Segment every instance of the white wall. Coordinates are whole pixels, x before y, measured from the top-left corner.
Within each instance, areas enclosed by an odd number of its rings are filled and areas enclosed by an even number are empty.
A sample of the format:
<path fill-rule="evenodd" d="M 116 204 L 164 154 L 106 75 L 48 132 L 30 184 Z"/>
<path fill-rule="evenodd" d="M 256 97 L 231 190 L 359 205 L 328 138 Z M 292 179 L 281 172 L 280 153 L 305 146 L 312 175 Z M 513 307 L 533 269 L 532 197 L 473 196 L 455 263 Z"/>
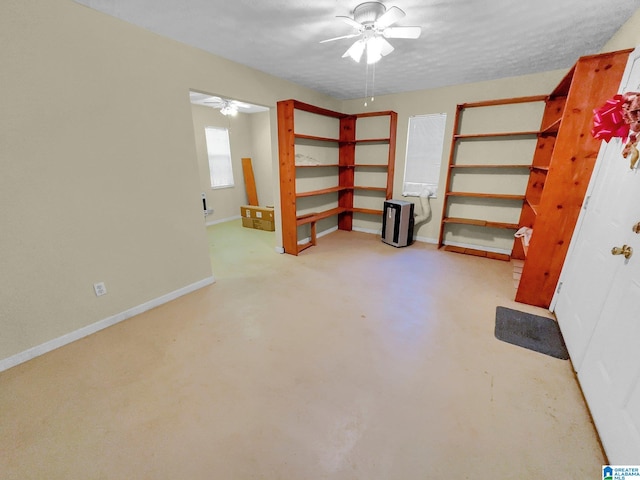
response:
<path fill-rule="evenodd" d="M 274 206 L 274 197 L 279 196 L 279 189 L 274 190 L 274 178 L 277 178 L 277 173 L 274 173 L 273 169 L 271 153 L 272 149 L 271 139 L 273 134 L 277 135 L 277 131 L 272 133 L 272 127 L 269 112 L 250 114 L 251 125 L 252 163 L 255 178 L 259 204 L 262 206 Z"/>
<path fill-rule="evenodd" d="M 161 37 L 68 0 L 3 0 L 0 4 L 0 220 L 0 362 L 37 347 L 191 286 L 212 278 L 202 212 L 200 176 L 198 170 L 189 90 L 207 91 L 274 108 L 278 100 L 292 97 L 333 109 L 340 103 L 323 95 Z M 262 140 L 273 169 L 277 173 L 277 134 L 275 114 L 269 114 L 271 142 Z M 91 285 L 104 280 L 109 294 L 96 298 Z"/>
<path fill-rule="evenodd" d="M 607 52 L 625 49 L 628 48 L 634 48 L 640 44 L 640 7 L 634 14 L 614 35 L 605 45 L 602 50 L 602 52 Z"/>

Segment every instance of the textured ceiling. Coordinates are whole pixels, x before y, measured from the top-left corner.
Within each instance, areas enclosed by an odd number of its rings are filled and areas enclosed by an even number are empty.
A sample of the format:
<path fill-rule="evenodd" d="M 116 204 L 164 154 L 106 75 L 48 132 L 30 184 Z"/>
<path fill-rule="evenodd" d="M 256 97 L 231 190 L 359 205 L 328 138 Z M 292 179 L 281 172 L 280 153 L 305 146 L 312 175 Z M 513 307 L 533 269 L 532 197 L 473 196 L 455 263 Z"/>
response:
<path fill-rule="evenodd" d="M 417 25 L 422 27 L 422 35 L 418 40 L 390 39 L 396 50 L 376 64 L 374 91 L 376 95 L 404 92 L 495 79 L 570 67 L 580 56 L 597 53 L 626 20 L 640 7 L 639 0 L 388 0 L 383 2 L 387 7 L 396 6 L 406 11 L 406 16 L 393 26 Z M 167 37 L 341 99 L 364 98 L 366 81 L 371 92 L 372 68 L 341 56 L 354 41 L 347 39 L 321 44 L 321 40 L 351 33 L 353 29 L 335 16 L 351 16 L 359 0 L 75 0 L 80 3 Z"/>

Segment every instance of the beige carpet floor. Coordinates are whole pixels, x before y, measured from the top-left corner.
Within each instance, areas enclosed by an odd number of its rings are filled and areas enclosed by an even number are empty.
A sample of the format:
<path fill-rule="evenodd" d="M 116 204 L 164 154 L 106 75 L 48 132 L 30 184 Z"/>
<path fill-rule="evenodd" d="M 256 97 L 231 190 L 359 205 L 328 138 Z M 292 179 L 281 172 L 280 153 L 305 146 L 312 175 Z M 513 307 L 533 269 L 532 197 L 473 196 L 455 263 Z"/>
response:
<path fill-rule="evenodd" d="M 301 480 L 305 479 L 366 480 L 598 478 L 605 460 L 569 361 L 559 360 L 494 339 L 495 306 L 504 306 L 547 315 L 546 311 L 515 303 L 510 263 L 444 252 L 431 245 L 418 243 L 401 250 L 382 243 L 377 236 L 355 232 L 334 232 L 297 257 L 275 254 L 272 233 L 241 228 L 239 220 L 207 228 L 216 283 L 0 374 L 0 479 L 42 479 Z"/>

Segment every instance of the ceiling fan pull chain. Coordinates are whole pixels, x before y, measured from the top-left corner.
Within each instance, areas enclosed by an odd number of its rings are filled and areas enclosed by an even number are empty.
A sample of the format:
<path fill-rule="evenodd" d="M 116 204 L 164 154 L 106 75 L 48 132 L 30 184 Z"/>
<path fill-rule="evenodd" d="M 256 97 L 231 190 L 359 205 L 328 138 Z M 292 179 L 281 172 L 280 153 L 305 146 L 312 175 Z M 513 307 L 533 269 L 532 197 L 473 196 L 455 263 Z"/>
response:
<path fill-rule="evenodd" d="M 371 98 L 371 102 L 375 101 L 374 100 L 375 81 L 375 76 L 376 64 L 374 63 L 372 67 L 372 79 Z"/>
<path fill-rule="evenodd" d="M 365 91 L 364 96 L 365 100 L 364 105 L 365 107 L 368 106 L 367 100 L 368 94 L 368 77 L 369 65 L 367 62 L 365 70 Z"/>

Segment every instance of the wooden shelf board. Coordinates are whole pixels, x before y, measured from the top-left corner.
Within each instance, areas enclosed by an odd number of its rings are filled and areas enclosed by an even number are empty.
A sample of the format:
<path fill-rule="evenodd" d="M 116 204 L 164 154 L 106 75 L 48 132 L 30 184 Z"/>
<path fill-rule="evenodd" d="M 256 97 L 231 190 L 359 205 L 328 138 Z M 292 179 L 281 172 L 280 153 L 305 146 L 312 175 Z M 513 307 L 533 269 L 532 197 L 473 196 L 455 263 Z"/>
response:
<path fill-rule="evenodd" d="M 446 217 L 441 220 L 445 223 L 462 224 L 479 226 L 486 227 L 497 228 L 510 229 L 517 230 L 520 226 L 516 223 L 499 222 L 479 219 L 474 219 L 458 217 Z"/>
<path fill-rule="evenodd" d="M 476 249 L 460 247 L 446 245 L 444 248 L 445 251 L 483 257 L 501 260 L 506 261 L 510 261 L 510 255 L 492 252 Z"/>
<path fill-rule="evenodd" d="M 315 141 L 320 142 L 339 143 L 339 139 L 335 138 L 324 137 L 302 134 L 294 134 L 294 137 L 297 139 Z"/>
<path fill-rule="evenodd" d="M 355 185 L 354 184 L 353 189 L 364 190 L 373 191 L 386 192 L 386 187 L 381 187 L 363 186 L 359 186 Z"/>
<path fill-rule="evenodd" d="M 465 192 L 447 192 L 446 196 L 474 197 L 477 198 L 491 198 L 511 200 L 524 200 L 524 195 L 505 194 L 487 193 Z"/>
<path fill-rule="evenodd" d="M 383 116 L 390 116 L 390 115 L 395 113 L 395 112 L 388 110 L 387 111 L 365 112 L 354 114 L 352 115 L 358 118 L 374 117 Z"/>
<path fill-rule="evenodd" d="M 375 215 L 382 215 L 384 211 L 380 210 L 373 209 L 361 208 L 354 207 L 349 210 L 355 213 L 359 213 Z"/>
<path fill-rule="evenodd" d="M 558 119 L 540 131 L 541 134 L 546 134 L 557 133 L 559 129 L 561 122 L 561 118 L 558 118 Z"/>
<path fill-rule="evenodd" d="M 297 252 L 298 254 L 310 247 L 314 245 L 312 241 L 309 241 L 303 244 L 298 244 L 297 247 Z"/>
<path fill-rule="evenodd" d="M 351 166 L 358 168 L 375 168 L 388 169 L 388 165 L 384 164 L 356 164 Z"/>
<path fill-rule="evenodd" d="M 296 218 L 296 225 L 298 226 L 318 221 L 325 218 L 343 213 L 348 209 L 341 207 L 337 207 L 332 209 L 320 212 L 315 212 L 298 216 Z"/>
<path fill-rule="evenodd" d="M 511 132 L 489 133 L 463 134 L 458 134 L 454 135 L 454 139 L 462 139 L 485 138 L 497 137 L 520 136 L 536 136 L 541 132 L 537 131 L 520 131 L 516 132 Z"/>
<path fill-rule="evenodd" d="M 350 115 L 339 112 L 334 111 L 313 105 L 300 101 L 293 99 L 288 101 L 290 101 L 295 109 L 301 110 L 320 115 L 341 119 L 346 117 Z"/>
<path fill-rule="evenodd" d="M 543 101 L 548 97 L 545 95 L 538 95 L 534 96 L 515 97 L 493 100 L 480 101 L 476 102 L 471 102 L 458 105 L 458 108 L 467 108 L 482 107 L 503 105 L 521 103 L 536 102 Z"/>
<path fill-rule="evenodd" d="M 337 187 L 332 187 L 311 191 L 296 193 L 296 198 L 300 198 L 305 197 L 320 195 L 337 192 L 345 190 L 351 189 L 351 187 L 335 186 Z"/>
<path fill-rule="evenodd" d="M 533 211 L 536 216 L 538 215 L 539 204 L 535 204 L 531 202 L 531 201 L 527 199 L 526 202 Z"/>
<path fill-rule="evenodd" d="M 337 164 L 326 164 L 308 165 L 304 165 L 296 164 L 295 167 L 298 168 L 321 168 L 334 167 L 338 167 L 341 165 Z"/>
<path fill-rule="evenodd" d="M 367 138 L 365 139 L 356 139 L 354 143 L 357 144 L 364 144 L 368 143 L 375 144 L 385 144 L 389 143 L 390 139 L 388 138 Z"/>
<path fill-rule="evenodd" d="M 454 164 L 449 166 L 450 168 L 457 169 L 508 169 L 521 168 L 528 169 L 532 167 L 528 164 L 479 164 L 475 165 L 471 164 Z"/>
<path fill-rule="evenodd" d="M 535 166 L 533 165 L 529 168 L 533 171 L 535 171 L 548 172 L 549 168 L 549 166 Z"/>

